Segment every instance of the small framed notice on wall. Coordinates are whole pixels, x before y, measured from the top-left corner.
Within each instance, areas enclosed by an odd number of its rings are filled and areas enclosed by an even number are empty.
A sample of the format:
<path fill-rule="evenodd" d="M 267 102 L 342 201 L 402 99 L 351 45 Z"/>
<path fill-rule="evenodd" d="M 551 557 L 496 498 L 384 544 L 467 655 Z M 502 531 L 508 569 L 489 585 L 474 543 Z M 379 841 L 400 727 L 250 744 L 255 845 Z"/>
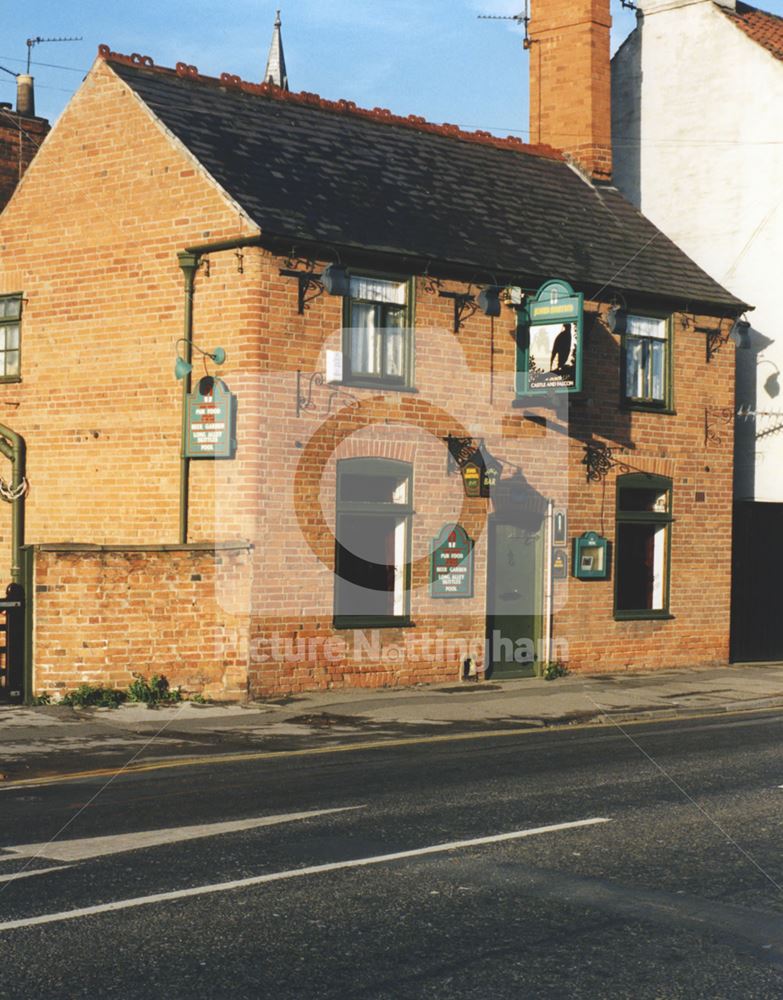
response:
<path fill-rule="evenodd" d="M 587 532 L 573 541 L 573 576 L 579 579 L 606 579 L 608 575 L 608 540 L 594 532 Z"/>

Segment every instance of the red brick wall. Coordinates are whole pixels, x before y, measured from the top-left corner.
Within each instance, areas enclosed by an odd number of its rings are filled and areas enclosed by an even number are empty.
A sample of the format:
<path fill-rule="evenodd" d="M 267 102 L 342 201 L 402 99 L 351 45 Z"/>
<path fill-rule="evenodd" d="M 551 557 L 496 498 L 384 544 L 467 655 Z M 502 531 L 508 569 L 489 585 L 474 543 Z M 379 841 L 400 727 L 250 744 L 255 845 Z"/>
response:
<path fill-rule="evenodd" d="M 60 695 L 84 682 L 126 688 L 135 673 L 165 675 L 172 687 L 181 686 L 185 692 L 200 692 L 212 699 L 238 700 L 247 696 L 247 645 L 246 590 L 249 577 L 249 552 L 246 546 L 214 548 L 198 546 L 153 551 L 128 548 L 36 547 L 33 596 L 34 689 Z M 235 595 L 230 607 L 219 599 L 231 591 Z"/>
<path fill-rule="evenodd" d="M 50 129 L 47 119 L 23 117 L 7 109 L 0 109 L 0 212 L 4 208 Z"/>
<path fill-rule="evenodd" d="M 571 155 L 595 179 L 610 179 L 612 172 L 611 135 L 610 0 L 532 0 L 530 30 L 530 120 L 531 142 L 546 143 Z"/>
<path fill-rule="evenodd" d="M 593 437 L 608 444 L 629 469 L 668 475 L 675 481 L 671 602 L 672 620 L 651 622 L 613 620 L 614 580 L 583 582 L 572 578 L 555 584 L 554 638 L 573 668 L 608 670 L 727 662 L 731 532 L 732 424 L 720 421 L 721 444 L 705 440 L 705 408 L 733 408 L 733 344 L 729 343 L 707 364 L 705 335 L 695 327 L 716 326 L 714 318 L 677 315 L 673 320 L 675 414 L 647 413 L 619 409 L 620 341 L 602 322 L 607 309 L 588 302 L 586 314 L 585 391 L 566 413 L 567 436 L 528 422 L 526 412 L 544 414 L 542 407 L 514 408 L 514 314 L 507 308 L 494 323 L 478 313 L 467 320 L 456 337 L 451 330 L 453 302 L 428 291 L 420 278 L 416 290 L 416 394 L 347 389 L 360 406 L 352 406 L 325 387 L 315 390 L 313 411 L 294 418 L 294 371 L 324 371 L 324 349 L 339 348 L 342 300 L 321 296 L 303 318 L 296 315 L 296 282 L 276 277 L 281 258 L 266 259 L 275 320 L 290 335 L 286 346 L 270 352 L 269 375 L 263 375 L 265 455 L 269 470 L 260 497 L 261 532 L 254 577 L 251 688 L 260 693 L 325 686 L 397 684 L 458 678 L 462 665 L 461 639 L 472 651 L 484 641 L 487 562 L 486 519 L 492 508 L 486 500 L 465 500 L 458 476 L 446 477 L 444 437 L 466 427 L 506 464 L 506 476 L 518 465 L 534 489 L 568 509 L 570 538 L 592 529 L 615 541 L 615 467 L 603 484 L 586 482 L 583 441 Z M 334 544 L 335 460 L 353 456 L 391 457 L 414 463 L 413 628 L 378 630 L 377 647 L 352 655 L 353 632 L 332 629 Z M 427 590 L 428 564 L 420 558 L 442 524 L 459 519 L 475 540 L 475 598 L 451 603 L 431 599 Z M 327 639 L 335 639 L 332 662 L 321 652 Z M 464 283 L 444 282 L 443 290 L 466 290 Z M 274 636 L 284 655 L 269 655 Z M 337 655 L 347 640 L 346 656 Z"/>

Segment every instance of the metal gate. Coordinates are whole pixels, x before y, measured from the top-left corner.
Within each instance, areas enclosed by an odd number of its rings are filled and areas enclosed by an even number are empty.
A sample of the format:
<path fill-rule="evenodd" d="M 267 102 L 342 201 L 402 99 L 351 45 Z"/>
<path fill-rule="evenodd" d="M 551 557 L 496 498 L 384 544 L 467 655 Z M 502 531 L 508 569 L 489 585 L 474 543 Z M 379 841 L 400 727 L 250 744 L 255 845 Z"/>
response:
<path fill-rule="evenodd" d="M 0 703 L 21 703 L 24 699 L 24 636 L 25 628 L 24 589 L 21 584 L 12 583 L 7 586 L 5 599 L 0 601 Z"/>

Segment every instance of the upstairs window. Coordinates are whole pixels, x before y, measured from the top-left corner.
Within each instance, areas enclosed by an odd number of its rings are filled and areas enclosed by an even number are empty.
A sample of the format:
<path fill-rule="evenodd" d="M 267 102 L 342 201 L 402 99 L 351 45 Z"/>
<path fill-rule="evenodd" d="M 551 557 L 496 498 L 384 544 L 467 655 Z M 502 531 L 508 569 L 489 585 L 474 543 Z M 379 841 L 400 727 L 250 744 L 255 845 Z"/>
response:
<path fill-rule="evenodd" d="M 336 567 L 334 624 L 342 628 L 400 626 L 409 624 L 411 494 L 411 467 L 408 463 L 379 459 L 348 459 L 338 462 L 337 495 Z"/>
<path fill-rule="evenodd" d="M 625 376 L 624 397 L 629 404 L 645 407 L 667 409 L 671 406 L 671 364 L 670 325 L 667 319 L 629 315 L 626 321 L 623 346 Z"/>
<path fill-rule="evenodd" d="M 0 296 L 0 381 L 16 381 L 20 379 L 20 343 L 22 300 L 22 294 Z"/>
<path fill-rule="evenodd" d="M 346 312 L 343 350 L 344 358 L 343 380 L 347 383 L 371 387 L 379 385 L 391 388 L 408 387 L 411 382 L 412 365 L 411 348 L 411 285 L 409 281 L 392 280 L 366 276 L 352 275 L 350 279 L 350 293 L 346 300 Z"/>
<path fill-rule="evenodd" d="M 643 474 L 630 474 L 617 478 L 616 568 L 616 618 L 652 618 L 669 616 L 669 590 L 672 506 L 672 482 L 667 478 Z"/>

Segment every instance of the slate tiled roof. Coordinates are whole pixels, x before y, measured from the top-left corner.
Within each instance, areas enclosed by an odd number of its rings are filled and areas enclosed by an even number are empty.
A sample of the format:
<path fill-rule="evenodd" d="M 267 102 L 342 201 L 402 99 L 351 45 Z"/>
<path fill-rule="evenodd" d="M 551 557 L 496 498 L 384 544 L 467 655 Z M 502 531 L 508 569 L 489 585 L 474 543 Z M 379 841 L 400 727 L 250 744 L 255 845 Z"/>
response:
<path fill-rule="evenodd" d="M 529 288 L 557 276 L 590 295 L 606 298 L 613 292 L 672 300 L 689 308 L 708 305 L 722 312 L 739 312 L 744 305 L 714 281 L 611 187 L 590 184 L 553 151 L 477 133 L 472 138 L 415 120 L 381 116 L 304 95 L 287 94 L 275 88 L 200 77 L 192 67 L 165 70 L 102 51 L 115 71 L 266 234 L 342 248 L 354 248 L 476 268 L 476 281 L 513 279 Z"/>
<path fill-rule="evenodd" d="M 783 60 L 783 17 L 755 8 L 738 0 L 736 7 L 736 12 L 721 7 L 722 12 L 753 40 L 769 51 L 774 56 L 778 59 Z"/>

